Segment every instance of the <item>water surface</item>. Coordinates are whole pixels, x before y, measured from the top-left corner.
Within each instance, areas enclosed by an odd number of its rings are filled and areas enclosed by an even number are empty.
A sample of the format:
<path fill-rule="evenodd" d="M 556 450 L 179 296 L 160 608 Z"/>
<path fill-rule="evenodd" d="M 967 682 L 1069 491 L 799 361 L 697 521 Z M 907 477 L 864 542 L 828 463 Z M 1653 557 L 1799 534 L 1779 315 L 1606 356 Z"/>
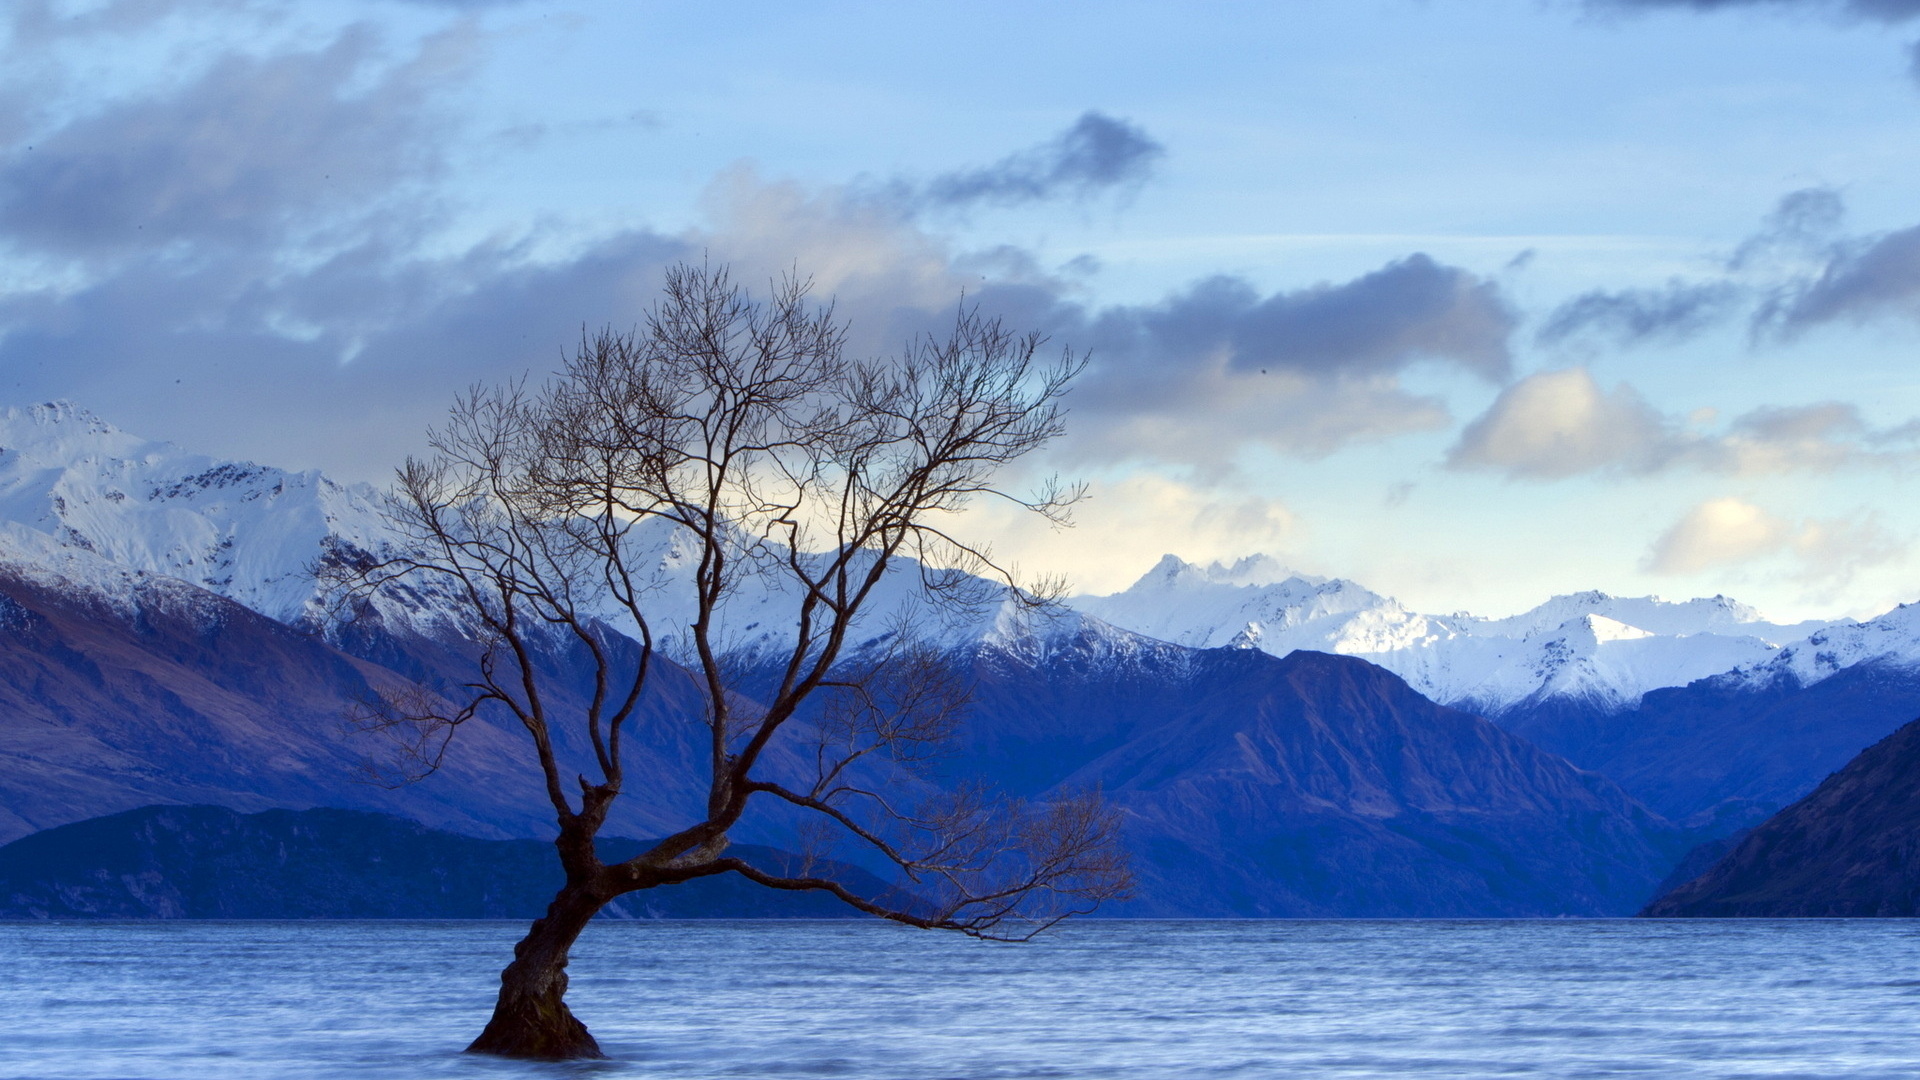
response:
<path fill-rule="evenodd" d="M 1501 922 L 1084 922 L 1030 945 L 996 945 L 867 922 L 595 923 L 576 952 L 570 1002 L 615 1060 L 559 1066 L 503 1062 L 458 1053 L 485 1021 L 497 975 L 521 923 L 238 923 L 0 924 L 0 1077 L 102 1080 L 253 1078 L 849 1078 L 855 1080 L 1449 1077 L 1860 1078 L 1920 1076 L 1920 924 L 1901 921 L 1621 921 Z"/>

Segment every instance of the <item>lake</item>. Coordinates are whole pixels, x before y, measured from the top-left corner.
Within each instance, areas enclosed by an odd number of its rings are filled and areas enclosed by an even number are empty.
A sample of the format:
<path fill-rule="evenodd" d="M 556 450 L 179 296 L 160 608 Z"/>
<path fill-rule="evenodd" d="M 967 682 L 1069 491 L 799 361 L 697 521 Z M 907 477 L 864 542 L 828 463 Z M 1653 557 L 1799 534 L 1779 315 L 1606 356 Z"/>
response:
<path fill-rule="evenodd" d="M 576 953 L 570 1002 L 614 1061 L 540 1066 L 459 1054 L 484 1022 L 499 969 L 523 926 L 513 922 L 0 924 L 0 1076 L 12 1078 L 502 1078 L 996 1078 L 1704 1077 L 1913 1077 L 1920 1074 L 1920 923 L 1901 921 L 1597 921 L 1082 922 L 1029 945 L 995 944 L 865 922 L 606 922 L 593 925 Z"/>

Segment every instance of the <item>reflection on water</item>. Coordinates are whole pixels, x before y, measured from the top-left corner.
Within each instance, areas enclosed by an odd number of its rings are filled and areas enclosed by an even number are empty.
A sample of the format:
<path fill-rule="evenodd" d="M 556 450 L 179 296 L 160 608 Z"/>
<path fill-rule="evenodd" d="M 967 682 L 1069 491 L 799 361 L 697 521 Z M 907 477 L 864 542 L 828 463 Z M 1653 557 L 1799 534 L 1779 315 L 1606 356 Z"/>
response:
<path fill-rule="evenodd" d="M 1920 1074 L 1920 925 L 1901 921 L 1597 922 L 1084 922 L 1029 946 L 998 945 L 868 923 L 598 923 L 577 949 L 570 1000 L 614 1061 L 534 1066 L 458 1054 L 485 1020 L 497 971 L 522 927 L 505 923 L 0 924 L 0 1077 L 43 1078 L 581 1077 L 736 1078 L 1086 1078 L 1629 1077 L 1910 1078 Z"/>

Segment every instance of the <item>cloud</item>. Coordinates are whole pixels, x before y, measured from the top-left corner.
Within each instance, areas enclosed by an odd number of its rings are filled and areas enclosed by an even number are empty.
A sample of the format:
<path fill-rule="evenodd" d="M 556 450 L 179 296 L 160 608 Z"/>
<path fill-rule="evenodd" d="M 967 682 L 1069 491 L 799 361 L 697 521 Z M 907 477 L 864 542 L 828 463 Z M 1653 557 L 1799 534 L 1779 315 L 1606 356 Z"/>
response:
<path fill-rule="evenodd" d="M 1444 404 L 1399 384 L 1409 365 L 1437 362 L 1494 381 L 1507 377 L 1515 317 L 1494 282 L 1416 254 L 1350 280 L 1265 292 L 1238 278 L 1211 277 L 1153 303 L 1101 307 L 1080 302 L 1080 280 L 1044 270 L 1021 248 L 960 252 L 910 212 L 857 184 L 807 188 L 736 167 L 712 182 L 703 226 L 670 234 L 643 229 L 602 232 L 555 255 L 556 237 L 541 227 L 477 242 L 452 239 L 439 187 L 459 125 L 445 107 L 482 43 L 464 23 L 397 57 L 368 29 L 350 29 L 318 47 L 222 57 L 146 91 L 70 110 L 63 122 L 0 155 L 0 243 L 60 273 L 0 295 L 0 392 L 10 399 L 73 396 L 136 430 L 207 441 L 210 452 L 257 453 L 375 478 L 410 448 L 456 390 L 469 383 L 547 372 L 584 325 L 628 325 L 639 317 L 665 263 L 688 256 L 732 263 L 741 281 L 759 283 L 799 267 L 850 323 L 854 352 L 892 351 L 917 332 L 940 332 L 959 297 L 1093 357 L 1073 400 L 1071 457 L 1154 461 L 1218 472 L 1250 445 L 1305 455 L 1447 423 Z M 982 168 L 952 172 L 914 190 L 953 207 L 1088 196 L 1140 182 L 1165 151 L 1135 125 L 1092 112 L 1054 139 Z M 118 18 L 152 18 L 165 6 L 127 2 Z"/>
<path fill-rule="evenodd" d="M 1743 500 L 1730 497 L 1701 502 L 1655 540 L 1642 565 L 1649 572 L 1665 574 L 1692 574 L 1711 567 L 1744 562 L 1780 550 L 1788 544 L 1792 528 L 1788 523 Z"/>
<path fill-rule="evenodd" d="M 1863 322 L 1876 317 L 1891 316 L 1920 320 L 1920 227 L 1914 227 L 1837 245 L 1817 275 L 1782 286 L 1754 317 L 1755 330 L 1791 337 L 1814 326 L 1835 321 Z"/>
<path fill-rule="evenodd" d="M 1700 12 L 1747 9 L 1815 12 L 1890 23 L 1903 21 L 1920 15 L 1920 0 L 1588 0 L 1589 8 L 1600 10 L 1635 11 L 1646 10 L 1686 10 Z"/>
<path fill-rule="evenodd" d="M 1237 277 L 1211 277 L 1153 303 L 1099 307 L 1076 302 L 1074 283 L 1044 274 L 1021 249 L 964 254 L 855 190 L 811 190 L 738 168 L 716 182 L 708 203 L 714 229 L 690 241 L 736 263 L 747 277 L 782 272 L 798 259 L 851 323 L 855 350 L 888 350 L 915 333 L 941 331 L 963 287 L 970 302 L 1016 326 L 1037 329 L 1092 360 L 1072 395 L 1067 454 L 1078 461 L 1148 460 L 1221 471 L 1249 444 L 1294 454 L 1321 455 L 1350 443 L 1445 426 L 1449 416 L 1439 400 L 1405 391 L 1397 377 L 1412 364 L 1435 361 L 1492 380 L 1506 376 L 1515 317 L 1492 282 L 1418 254 L 1349 281 L 1264 293 Z"/>
<path fill-rule="evenodd" d="M 1584 367 L 1529 375 L 1503 390 L 1487 412 L 1467 426 L 1446 459 L 1449 468 L 1500 471 L 1516 478 L 1553 479 L 1611 468 L 1642 472 L 1656 467 L 1671 454 L 1676 438 L 1672 423 L 1625 383 L 1604 392 Z"/>
<path fill-rule="evenodd" d="M 1894 466 L 1914 463 L 1915 424 L 1880 431 L 1867 424 L 1856 406 L 1837 402 L 1755 409 L 1737 417 L 1716 432 L 1701 432 L 1656 409 L 1626 383 L 1604 392 L 1584 367 L 1531 374 L 1505 389 L 1485 413 L 1467 426 L 1447 456 L 1448 468 L 1500 472 L 1514 478 L 1546 480 L 1603 472 L 1644 474 L 1682 467 L 1733 475 L 1761 475 L 1798 471 L 1823 472 L 1851 466 Z"/>
<path fill-rule="evenodd" d="M 1443 360 L 1493 380 L 1505 377 L 1511 365 L 1509 338 L 1518 320 L 1493 282 L 1417 253 L 1352 280 L 1262 296 L 1247 282 L 1233 277 L 1213 277 L 1160 304 L 1144 308 L 1112 309 L 1103 316 L 1103 336 L 1155 354 L 1218 355 L 1238 373 L 1285 371 L 1306 374 L 1374 375 L 1396 372 L 1419 360 Z"/>
<path fill-rule="evenodd" d="M 1088 454 L 1154 458 L 1220 468 L 1249 443 L 1295 454 L 1322 455 L 1349 443 L 1444 426 L 1449 416 L 1439 400 L 1406 392 L 1397 376 L 1415 363 L 1436 362 L 1496 381 L 1510 370 L 1509 340 L 1517 320 L 1493 282 L 1416 254 L 1346 282 L 1262 294 L 1242 278 L 1208 278 L 1157 303 L 1088 310 L 1058 305 L 1046 324 L 1058 339 L 1074 342 L 1092 355 L 1092 363 L 1073 399 L 1074 413 L 1090 421 L 1078 439 Z"/>
<path fill-rule="evenodd" d="M 1888 317 L 1920 321 L 1920 226 L 1861 236 L 1843 236 L 1844 202 L 1831 188 L 1809 188 L 1786 194 L 1758 228 L 1725 259 L 1721 275 L 1701 280 L 1672 279 L 1662 287 L 1588 291 L 1563 303 L 1549 315 L 1535 337 L 1542 345 L 1555 345 L 1580 336 L 1597 336 L 1623 347 L 1656 340 L 1681 341 L 1745 313 L 1753 340 L 1792 339 L 1815 328 L 1837 322 L 1862 323 Z"/>
<path fill-rule="evenodd" d="M 982 204 L 1010 206 L 1068 196 L 1083 199 L 1112 189 L 1136 186 L 1145 181 L 1164 154 L 1166 149 L 1137 125 L 1090 110 L 1063 133 L 1044 143 L 1006 157 L 987 167 L 949 172 L 930 180 L 913 196 L 919 204 L 955 208 Z"/>
<path fill-rule="evenodd" d="M 1745 290 L 1728 281 L 1692 283 L 1674 279 L 1660 289 L 1596 290 L 1581 295 L 1555 308 L 1536 335 L 1538 341 L 1549 346 L 1583 333 L 1595 333 L 1623 346 L 1658 340 L 1683 340 L 1721 321 L 1744 296 Z"/>
<path fill-rule="evenodd" d="M 12 150 L 0 162 L 0 236 L 19 248 L 60 255 L 95 256 L 157 247 L 177 241 L 255 246 L 274 244 L 296 229 L 312 229 L 330 214 L 359 213 L 407 182 L 431 178 L 441 164 L 427 103 L 433 89 L 463 57 L 466 42 L 460 33 L 432 39 L 409 62 L 382 66 L 373 33 L 352 28 L 323 49 L 258 58 L 228 56 L 173 93 L 132 99 L 87 115 Z"/>
<path fill-rule="evenodd" d="M 1845 217 L 1845 206 L 1841 193 L 1830 187 L 1813 187 L 1790 192 L 1781 198 L 1757 231 L 1741 244 L 1729 262 L 1729 269 L 1739 270 L 1770 258 L 1784 255 L 1792 257 L 1824 256 L 1827 249 L 1838 236 Z"/>
<path fill-rule="evenodd" d="M 1194 562 L 1233 561 L 1252 553 L 1283 553 L 1298 543 L 1305 529 L 1291 508 L 1276 500 L 1231 494 L 1143 470 L 1125 476 L 1097 479 L 1090 487 L 1089 498 L 1074 509 L 1074 528 L 1054 529 L 1033 515 L 999 503 L 980 503 L 968 512 L 967 533 L 994 538 L 997 545 L 1042 565 L 1072 567 L 1071 590 L 1085 594 L 1111 593 L 1128 587 L 1167 551 L 1177 551 Z"/>
<path fill-rule="evenodd" d="M 1738 497 L 1722 497 L 1699 503 L 1652 543 L 1642 563 L 1643 569 L 1657 574 L 1688 575 L 1784 556 L 1798 565 L 1792 576 L 1806 582 L 1845 583 L 1861 570 L 1902 557 L 1906 548 L 1870 515 L 1792 522 Z"/>

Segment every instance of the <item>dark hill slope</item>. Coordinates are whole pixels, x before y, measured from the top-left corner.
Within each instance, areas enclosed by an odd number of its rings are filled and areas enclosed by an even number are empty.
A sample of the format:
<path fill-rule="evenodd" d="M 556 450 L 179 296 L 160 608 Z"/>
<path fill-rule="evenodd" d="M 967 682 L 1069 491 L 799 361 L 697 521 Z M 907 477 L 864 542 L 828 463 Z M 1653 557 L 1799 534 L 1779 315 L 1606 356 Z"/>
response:
<path fill-rule="evenodd" d="M 1867 747 L 1920 713 L 1920 674 L 1903 667 L 1871 663 L 1848 668 L 1808 687 L 1785 679 L 1759 687 L 1723 676 L 1650 692 L 1636 709 L 1615 713 L 1563 703 L 1499 715 L 1496 722 L 1581 766 L 1605 774 L 1662 815 L 1726 832 L 1756 823 L 1804 794 Z"/>
<path fill-rule="evenodd" d="M 1806 796 L 1762 824 L 1708 871 L 1656 900 L 1642 914 L 1663 917 L 1883 917 L 1920 915 L 1920 721 L 1912 722 L 1870 747 Z"/>
<path fill-rule="evenodd" d="M 47 830 L 0 847 L 0 918 L 537 918 L 563 882 L 551 843 L 534 840 L 485 840 L 438 831 L 387 815 L 344 810 L 271 811 L 247 815 L 212 806 L 154 806 Z M 718 918 L 859 916 L 827 895 L 772 891 L 730 874 L 628 895 L 608 907 L 608 917 Z M 851 867 L 832 870 L 858 892 L 878 897 L 887 891 L 884 883 Z M 788 857 L 772 850 L 737 844 L 733 853 L 777 870 Z M 601 843 L 604 858 L 630 858 L 640 842 L 610 838 Z"/>
<path fill-rule="evenodd" d="M 1188 650 L 1156 643 L 1095 664 L 1058 656 L 1025 658 L 985 653 L 976 664 L 977 707 L 962 760 L 967 767 L 1032 790 L 1101 787 L 1122 810 L 1140 884 L 1138 899 L 1116 910 L 1127 914 L 1284 917 L 1623 915 L 1638 909 L 1691 840 L 1600 776 L 1585 772 L 1476 716 L 1435 705 L 1387 671 L 1355 658 L 1300 652 L 1280 660 L 1253 650 Z"/>
<path fill-rule="evenodd" d="M 529 838 L 552 830 L 552 813 L 522 732 L 510 718 L 481 716 L 461 727 L 440 773 L 396 790 L 369 783 L 362 761 L 386 755 L 390 744 L 349 730 L 343 719 L 349 707 L 382 686 L 457 683 L 471 677 L 464 643 L 446 644 L 358 625 L 347 647 L 366 653 L 357 657 L 211 593 L 168 578 L 140 578 L 122 595 L 110 595 L 0 565 L 0 842 L 55 826 L 154 803 L 213 804 L 244 811 L 332 806 L 393 813 L 469 834 Z M 663 663 L 627 739 L 628 770 L 649 780 L 643 796 L 623 799 L 609 828 L 632 835 L 665 835 L 687 822 L 706 794 L 684 765 L 705 753 L 703 728 L 686 673 Z M 583 766 L 589 754 L 576 738 L 558 747 L 567 765 Z M 562 674 L 579 659 L 562 653 L 544 660 Z M 556 716 L 579 702 L 563 693 L 555 704 Z"/>

